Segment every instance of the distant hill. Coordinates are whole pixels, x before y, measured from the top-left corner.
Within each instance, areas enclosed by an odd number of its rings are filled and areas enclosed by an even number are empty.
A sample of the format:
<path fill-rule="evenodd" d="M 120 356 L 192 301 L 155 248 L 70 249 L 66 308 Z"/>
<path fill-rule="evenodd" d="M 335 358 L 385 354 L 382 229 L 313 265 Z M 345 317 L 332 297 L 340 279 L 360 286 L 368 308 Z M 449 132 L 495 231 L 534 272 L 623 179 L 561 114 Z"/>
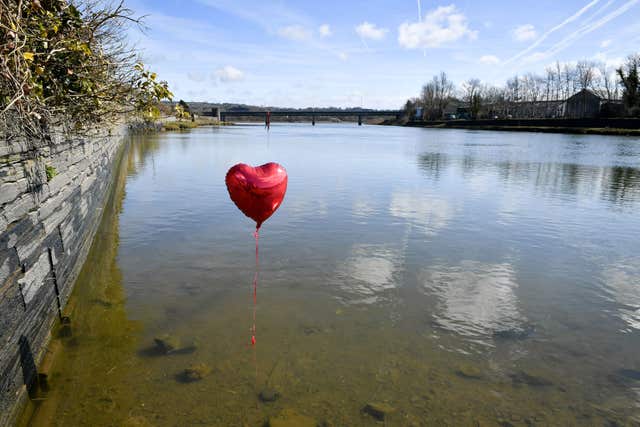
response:
<path fill-rule="evenodd" d="M 332 110 L 349 111 L 376 111 L 373 109 L 369 109 L 357 107 L 348 107 L 344 108 L 336 107 L 330 107 L 314 108 L 310 107 L 304 108 L 279 107 L 269 106 L 258 106 L 245 104 L 229 103 L 189 102 L 191 101 L 186 101 L 192 113 L 200 114 L 211 111 L 213 107 L 221 108 L 222 111 L 280 111 L 284 110 L 307 111 L 314 111 L 319 112 Z M 163 102 L 173 110 L 177 102 Z"/>

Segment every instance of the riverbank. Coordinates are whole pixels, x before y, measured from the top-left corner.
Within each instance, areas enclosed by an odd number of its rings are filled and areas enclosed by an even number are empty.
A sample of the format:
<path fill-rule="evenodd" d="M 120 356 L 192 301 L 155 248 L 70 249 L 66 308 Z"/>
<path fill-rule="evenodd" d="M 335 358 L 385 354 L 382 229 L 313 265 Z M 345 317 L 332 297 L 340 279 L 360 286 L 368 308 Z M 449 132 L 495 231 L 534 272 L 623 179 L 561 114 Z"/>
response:
<path fill-rule="evenodd" d="M 160 121 L 161 131 L 175 131 L 191 129 L 203 126 L 223 126 L 234 125 L 230 122 L 222 122 L 212 118 L 202 117 L 194 120 L 195 121 L 188 120 L 184 120 L 180 121 L 176 120 L 168 121 Z"/>
<path fill-rule="evenodd" d="M 631 136 L 640 136 L 640 119 L 621 119 L 509 119 L 487 120 L 462 120 L 440 121 L 409 121 L 402 125 L 411 127 L 444 128 L 478 130 L 553 133 L 600 135 Z"/>
<path fill-rule="evenodd" d="M 609 128 L 581 128 L 559 127 L 524 126 L 469 126 L 457 125 L 449 126 L 437 125 L 433 126 L 423 125 L 417 127 L 442 128 L 477 130 L 504 131 L 521 132 L 554 133 L 574 134 L 595 135 L 634 136 L 640 136 L 640 129 L 633 130 L 629 129 Z M 408 124 L 406 126 L 414 126 Z"/>

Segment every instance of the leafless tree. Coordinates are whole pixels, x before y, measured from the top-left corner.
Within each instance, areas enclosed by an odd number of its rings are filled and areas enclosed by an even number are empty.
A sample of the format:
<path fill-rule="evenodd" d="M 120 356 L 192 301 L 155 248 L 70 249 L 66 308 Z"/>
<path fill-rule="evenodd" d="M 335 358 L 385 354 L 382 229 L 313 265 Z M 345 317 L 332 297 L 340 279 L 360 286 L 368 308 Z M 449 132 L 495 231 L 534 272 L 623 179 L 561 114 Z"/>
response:
<path fill-rule="evenodd" d="M 504 88 L 495 86 L 489 86 L 484 89 L 484 105 L 483 111 L 489 118 L 493 118 L 494 116 L 503 117 L 507 116 L 506 92 Z"/>
<path fill-rule="evenodd" d="M 471 114 L 472 118 L 476 119 L 482 107 L 484 87 L 479 79 L 473 78 L 465 82 L 462 87 L 463 93 L 463 100 L 469 107 Z"/>
<path fill-rule="evenodd" d="M 575 69 L 570 63 L 565 63 L 562 70 L 562 87 L 563 99 L 569 98 L 575 91 Z"/>
<path fill-rule="evenodd" d="M 599 83 L 595 89 L 596 94 L 597 94 L 602 98 L 610 102 L 618 98 L 618 82 L 615 75 L 615 71 L 609 67 L 604 63 L 600 63 L 598 66 L 599 79 L 598 80 Z"/>
<path fill-rule="evenodd" d="M 441 118 L 448 105 L 453 94 L 454 85 L 448 78 L 445 72 L 441 72 L 440 74 L 433 77 L 432 81 L 424 85 L 422 89 L 421 99 L 423 104 L 424 110 L 423 114 L 426 119 L 432 120 Z"/>
<path fill-rule="evenodd" d="M 423 107 L 423 119 L 430 120 L 434 120 L 434 112 L 436 109 L 437 102 L 436 101 L 436 89 L 432 81 L 423 86 L 420 99 Z"/>
<path fill-rule="evenodd" d="M 545 70 L 546 74 L 545 79 L 545 101 L 549 101 L 552 99 L 554 92 L 555 72 L 552 67 L 547 67 Z"/>
<path fill-rule="evenodd" d="M 433 81 L 435 85 L 436 98 L 438 105 L 438 112 L 440 116 L 442 116 L 448 105 L 453 94 L 454 87 L 453 83 L 448 78 L 445 72 L 441 72 L 440 74 L 434 77 Z"/>
<path fill-rule="evenodd" d="M 583 60 L 578 62 L 575 68 L 575 75 L 576 85 L 578 90 L 593 89 L 597 84 L 598 77 L 597 70 L 597 64 L 593 61 Z"/>

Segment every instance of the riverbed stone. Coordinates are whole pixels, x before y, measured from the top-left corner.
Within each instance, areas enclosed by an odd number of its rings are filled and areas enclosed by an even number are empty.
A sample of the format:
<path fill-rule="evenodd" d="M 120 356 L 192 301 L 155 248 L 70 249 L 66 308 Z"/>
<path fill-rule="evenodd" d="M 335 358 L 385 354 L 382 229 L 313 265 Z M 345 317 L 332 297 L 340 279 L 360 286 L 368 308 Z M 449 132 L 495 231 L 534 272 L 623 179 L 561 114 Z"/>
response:
<path fill-rule="evenodd" d="M 625 378 L 631 380 L 640 381 L 640 370 L 631 369 L 625 368 L 621 369 L 619 369 L 614 373 L 617 375 Z"/>
<path fill-rule="evenodd" d="M 307 335 L 311 335 L 319 333 L 321 333 L 323 329 L 316 325 L 303 325 L 302 329 L 304 334 Z"/>
<path fill-rule="evenodd" d="M 455 371 L 456 375 L 462 378 L 469 379 L 482 379 L 484 373 L 480 369 L 470 364 L 460 364 Z"/>
<path fill-rule="evenodd" d="M 522 370 L 516 372 L 509 375 L 513 383 L 519 385 L 526 385 L 534 387 L 544 387 L 554 385 L 551 381 L 541 376 Z"/>
<path fill-rule="evenodd" d="M 362 410 L 365 414 L 369 415 L 379 421 L 384 421 L 391 413 L 395 412 L 395 408 L 385 403 L 379 402 L 369 402 L 364 406 Z"/>
<path fill-rule="evenodd" d="M 531 324 L 526 324 L 520 327 L 516 327 L 494 331 L 492 336 L 496 339 L 507 341 L 517 341 L 526 339 L 530 337 L 534 334 L 536 330 L 535 325 Z"/>
<path fill-rule="evenodd" d="M 262 402 L 267 403 L 274 402 L 279 399 L 280 395 L 278 391 L 273 388 L 269 387 L 265 387 L 264 389 L 260 391 L 259 396 L 259 398 Z"/>
<path fill-rule="evenodd" d="M 278 416 L 270 418 L 267 423 L 269 427 L 317 427 L 318 423 L 312 418 L 304 415 L 302 415 L 291 409 L 284 409 Z"/>
<path fill-rule="evenodd" d="M 179 349 L 181 345 L 181 341 L 178 337 L 168 334 L 164 334 L 154 338 L 154 342 L 156 346 L 159 351 L 165 354 L 169 354 Z"/>
<path fill-rule="evenodd" d="M 199 364 L 194 364 L 185 369 L 183 373 L 183 376 L 186 381 L 191 382 L 202 380 L 210 374 L 212 370 L 209 366 L 204 363 L 197 363 Z"/>
<path fill-rule="evenodd" d="M 143 416 L 132 416 L 126 419 L 125 419 L 121 426 L 124 427 L 152 427 L 153 425 Z"/>

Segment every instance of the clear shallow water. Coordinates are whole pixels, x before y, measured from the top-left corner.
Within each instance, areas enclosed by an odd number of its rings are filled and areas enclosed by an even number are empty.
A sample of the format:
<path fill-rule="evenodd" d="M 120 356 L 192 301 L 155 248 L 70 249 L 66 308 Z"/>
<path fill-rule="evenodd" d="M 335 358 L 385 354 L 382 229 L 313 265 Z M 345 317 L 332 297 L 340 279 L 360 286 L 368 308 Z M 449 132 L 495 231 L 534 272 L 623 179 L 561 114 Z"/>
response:
<path fill-rule="evenodd" d="M 371 401 L 392 407 L 385 419 L 391 425 L 640 425 L 640 140 L 631 138 L 338 125 L 274 125 L 268 134 L 261 126 L 235 126 L 147 136 L 133 140 L 125 156 L 120 179 L 69 308 L 73 323 L 73 336 L 53 340 L 59 350 L 49 363 L 52 389 L 47 400 L 29 410 L 32 425 L 259 425 L 279 417 L 300 426 L 295 414 L 329 425 L 376 425 L 375 419 L 361 409 Z M 253 225 L 229 200 L 224 183 L 225 172 L 235 163 L 261 164 L 272 160 L 283 164 L 290 175 L 285 203 L 261 229 L 256 348 L 249 346 L 252 319 Z M 183 350 L 166 355 L 158 353 L 153 338 L 169 333 Z M 201 380 L 185 383 L 183 369 L 202 362 L 212 371 Z M 267 387 L 280 393 L 276 402 L 262 402 L 257 395 Z"/>

